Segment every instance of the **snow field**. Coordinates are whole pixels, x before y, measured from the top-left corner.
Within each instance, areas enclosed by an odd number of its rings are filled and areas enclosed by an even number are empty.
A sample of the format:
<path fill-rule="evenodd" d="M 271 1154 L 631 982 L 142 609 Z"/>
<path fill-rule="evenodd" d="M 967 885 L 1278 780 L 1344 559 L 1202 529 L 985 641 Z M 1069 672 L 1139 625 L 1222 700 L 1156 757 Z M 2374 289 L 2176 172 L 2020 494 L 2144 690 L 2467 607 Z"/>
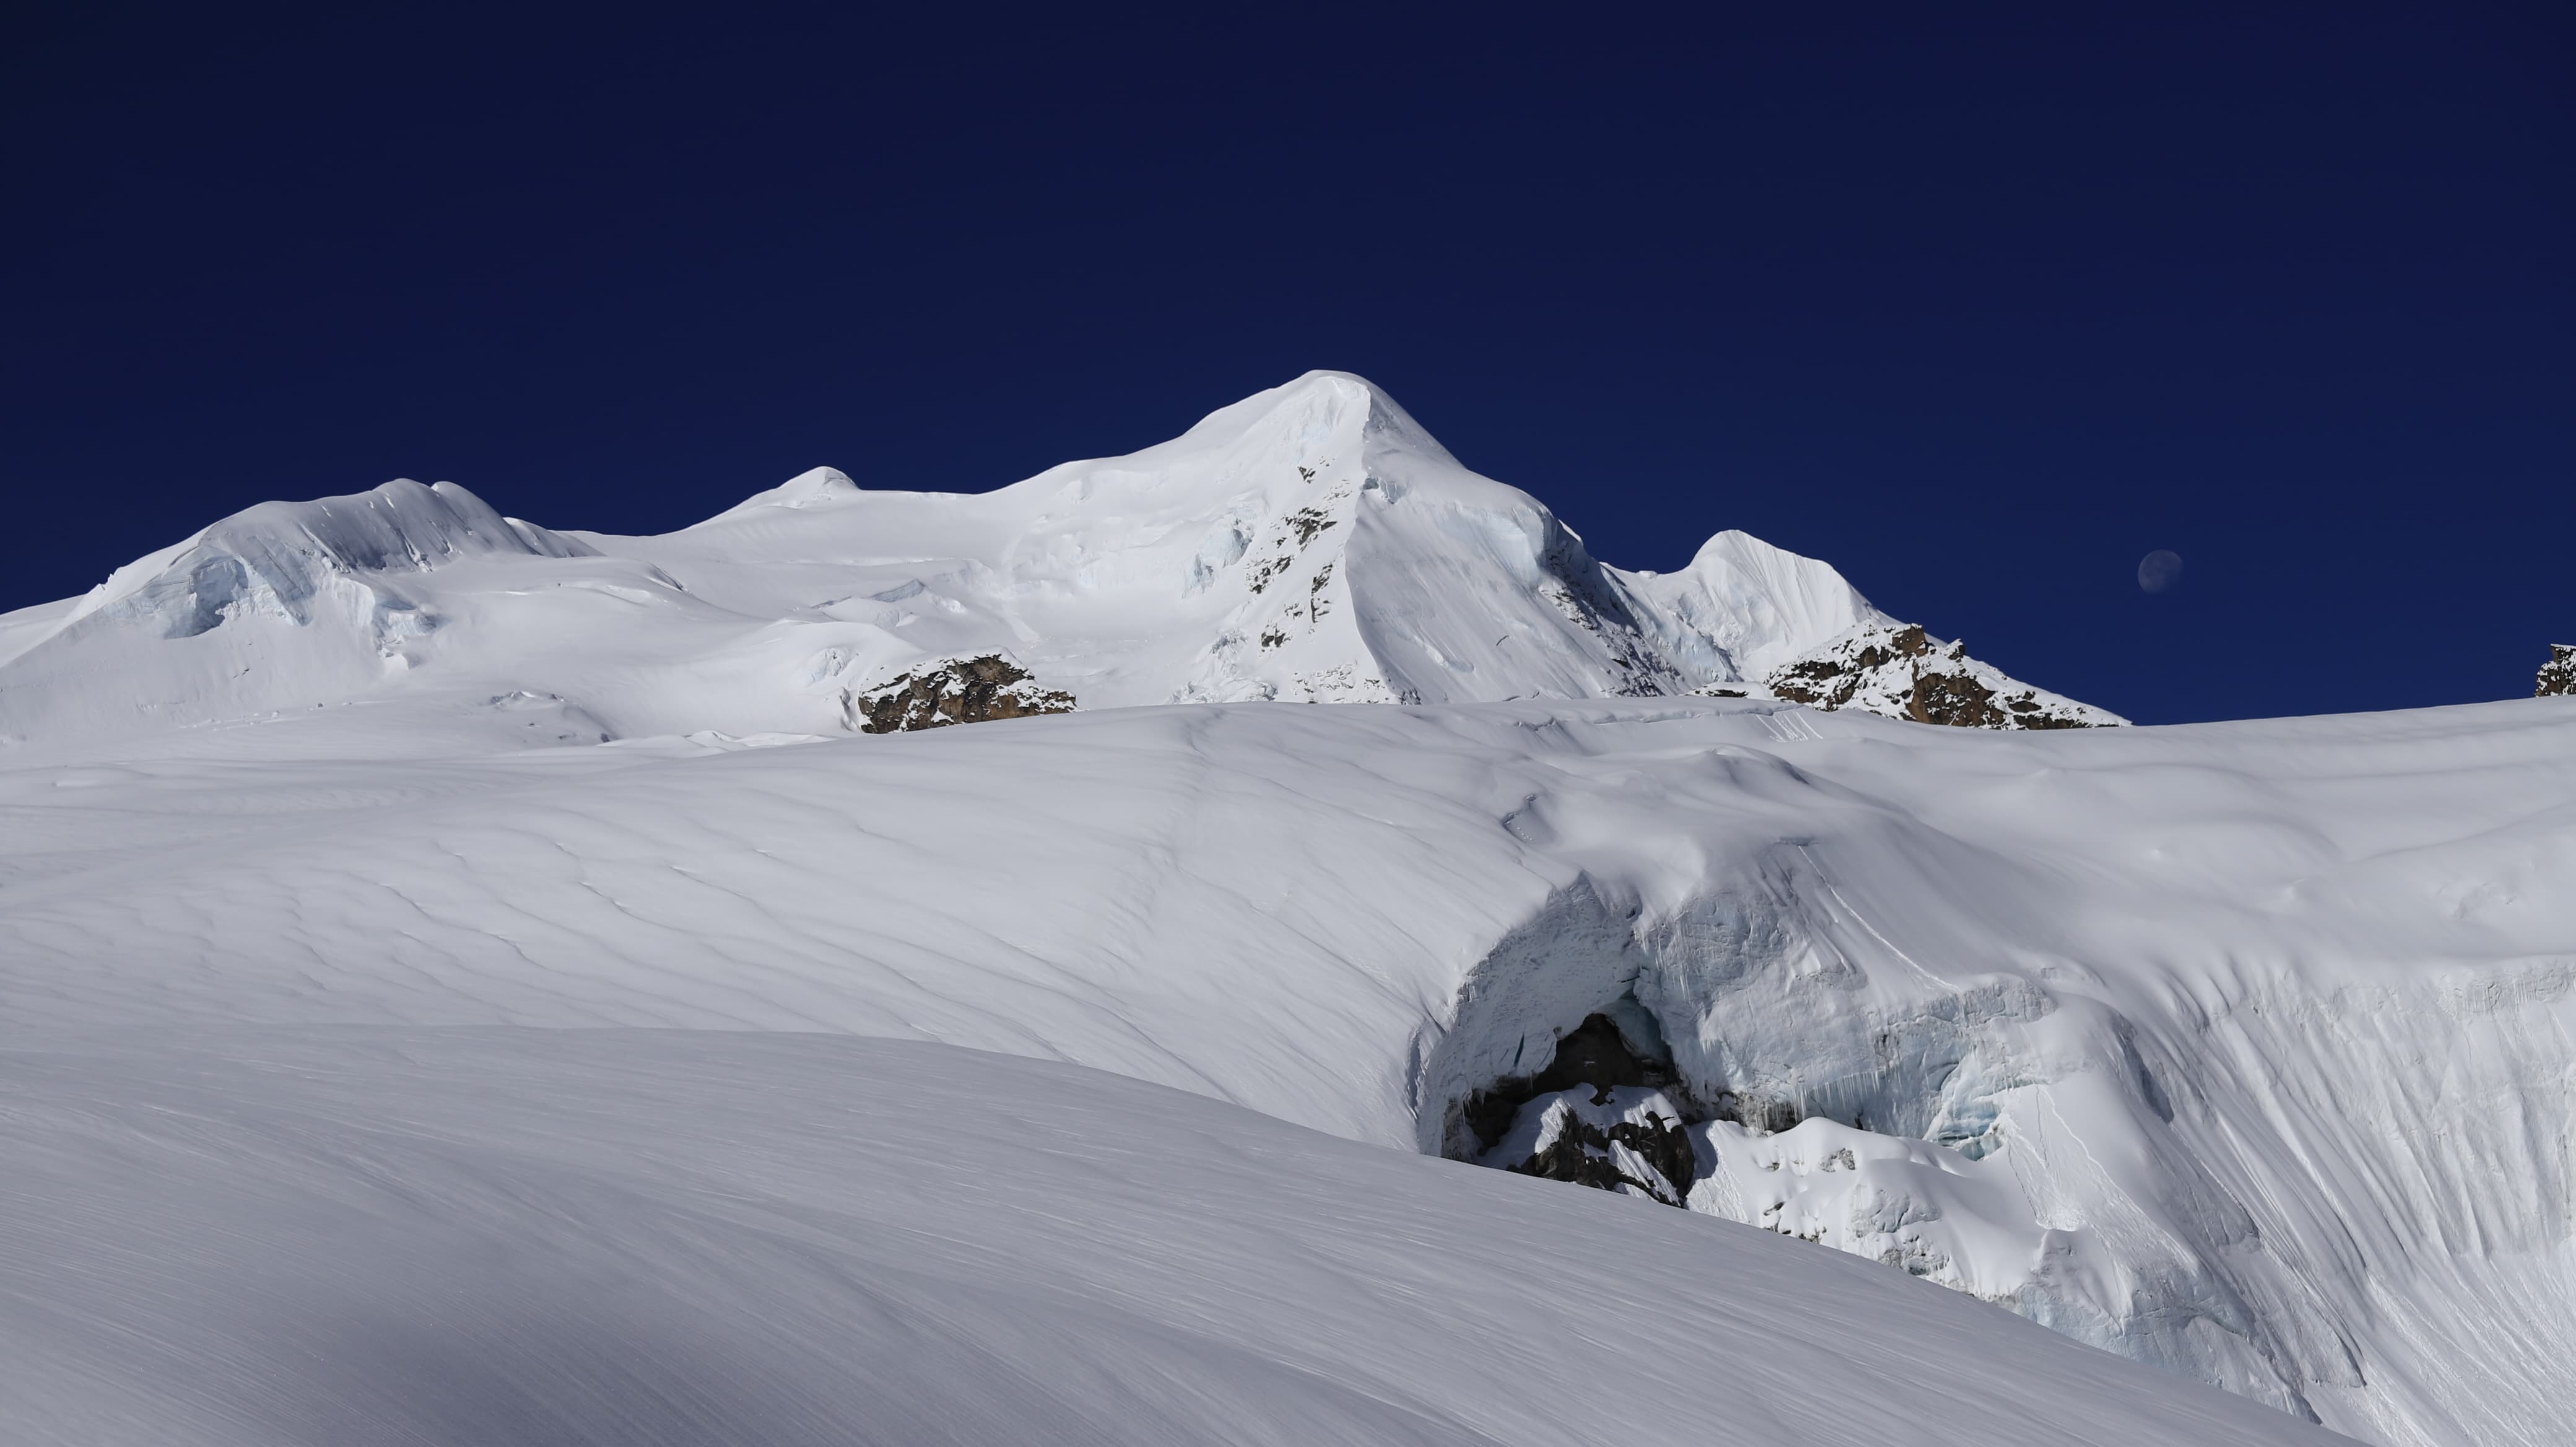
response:
<path fill-rule="evenodd" d="M 1413 709 L 1164 708 L 1013 721 L 921 734 L 750 749 L 672 740 L 398 763 L 255 758 L 264 728 L 235 732 L 242 753 L 47 767 L 0 773 L 8 835 L 41 857 L 0 890 L 0 1011 L 27 1027 L 367 1024 L 661 1025 L 900 1036 L 1074 1062 L 1192 1091 L 1355 1140 L 1465 1158 L 1456 1114 L 1473 1091 L 1546 1062 L 1557 1036 L 1622 1000 L 1652 1017 L 1691 1091 L 1795 1129 L 1699 1123 L 1691 1206 L 1862 1254 L 1990 1299 L 2072 1336 L 2384 1442 L 2550 1443 L 2567 1399 L 2570 910 L 2565 893 L 2576 731 L 2555 701 L 2253 725 L 2004 737 L 1738 702 L 1645 700 Z"/>
<path fill-rule="evenodd" d="M 1784 1446 L 2283 1447 L 2332 1437 L 2222 1392 L 2166 1380 L 1872 1265 L 1646 1205 L 1341 1141 L 1210 1100 L 1078 1068 L 929 1045 L 770 1033 L 307 1030 L 132 1032 L 0 1047 L 0 1143 L 12 1165 L 0 1208 L 0 1426 L 14 1442 L 145 1442 L 202 1447 L 574 1447 L 1005 1444 L 1433 1444 L 1755 1442 Z"/>

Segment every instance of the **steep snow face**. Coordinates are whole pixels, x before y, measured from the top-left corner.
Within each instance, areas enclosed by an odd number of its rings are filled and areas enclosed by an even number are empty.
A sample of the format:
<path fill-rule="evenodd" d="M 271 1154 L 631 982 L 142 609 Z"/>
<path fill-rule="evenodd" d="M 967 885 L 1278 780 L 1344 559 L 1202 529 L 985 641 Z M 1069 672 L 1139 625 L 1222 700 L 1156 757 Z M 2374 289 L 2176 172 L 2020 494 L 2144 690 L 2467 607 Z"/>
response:
<path fill-rule="evenodd" d="M 861 691 L 923 657 L 992 647 L 1089 708 L 1165 702 L 1430 702 L 1677 692 L 1699 679 L 1654 648 L 1623 592 L 1553 515 L 1528 495 L 1468 472 L 1394 403 L 1359 378 L 1322 372 L 1216 412 L 1178 439 L 1123 458 L 1068 464 L 994 493 L 973 496 L 861 491 L 815 473 L 680 534 L 655 539 L 589 539 L 604 551 L 651 560 L 699 596 L 751 617 L 828 618 L 859 625 L 820 668 L 832 684 Z"/>
<path fill-rule="evenodd" d="M 995 653 L 1089 708 L 1185 699 L 1391 700 L 1353 632 L 1348 586 L 1337 567 L 1365 470 L 1366 388 L 1321 377 L 1223 409 L 1175 440 L 1120 459 L 1067 464 L 993 493 L 966 495 L 860 490 L 830 471 L 807 476 L 688 530 L 662 538 L 592 538 L 605 551 L 652 560 L 698 596 L 750 618 L 776 619 L 815 650 L 797 683 L 811 697 L 861 694 L 929 659 Z"/>
<path fill-rule="evenodd" d="M 145 1442 L 201 1447 L 576 1447 L 1209 1447 L 1499 1447 L 1749 1440 L 1800 1447 L 2320 1447 L 2340 1438 L 2214 1391 L 2176 1382 L 1864 1264 L 1674 1213 L 1333 1140 L 1223 1103 L 1076 1068 L 915 1043 L 715 1032 L 195 1031 L 52 1040 L 0 1049 L 0 1146 L 11 1166 L 0 1204 L 0 1435 L 15 1445 Z"/>
<path fill-rule="evenodd" d="M 122 570 L 88 599 L 0 617 L 0 740 L 70 748 L 150 729 L 248 721 L 355 704 L 478 720 L 490 700 L 521 693 L 556 699 L 612 736 L 851 732 L 894 681 L 987 656 L 1086 709 L 1169 702 L 1440 702 L 1675 694 L 1711 684 L 1765 685 L 1775 669 L 1858 628 L 1892 625 L 1825 565 L 1721 533 L 1685 572 L 1662 578 L 1607 569 L 1535 498 L 1469 472 L 1390 399 L 1357 377 L 1320 372 L 1216 412 L 1178 438 L 1121 458 L 1069 463 L 989 494 L 864 490 L 837 469 L 817 468 L 681 532 L 650 539 L 557 533 L 502 518 L 461 487 L 398 482 L 355 497 L 257 507 Z M 1879 689 L 1853 706 L 1886 708 Z"/>
<path fill-rule="evenodd" d="M 2387 1444 L 2555 1444 L 2576 1385 L 2576 889 L 2576 706 L 2558 698 L 2376 717 L 1998 736 L 1757 702 L 1676 698 L 1373 709 L 1154 707 L 817 743 L 725 736 L 434 758 L 462 735 L 415 735 L 411 761 L 386 760 L 410 716 L 350 709 L 260 728 L 174 733 L 116 765 L 19 762 L 0 771 L 0 1015 L 32 1031 L 260 1024 L 649 1025 L 893 1035 L 1068 1060 L 1195 1091 L 1354 1139 L 1638 1188 L 1628 1210 L 1749 1222 L 1983 1298 L 2075 1337 Z M 1606 1080 L 1552 1068 L 1598 1015 L 1658 1068 Z M 1728 1291 L 1674 1263 L 1657 1290 Z M 1522 1093 L 1488 1140 L 1477 1102 Z"/>

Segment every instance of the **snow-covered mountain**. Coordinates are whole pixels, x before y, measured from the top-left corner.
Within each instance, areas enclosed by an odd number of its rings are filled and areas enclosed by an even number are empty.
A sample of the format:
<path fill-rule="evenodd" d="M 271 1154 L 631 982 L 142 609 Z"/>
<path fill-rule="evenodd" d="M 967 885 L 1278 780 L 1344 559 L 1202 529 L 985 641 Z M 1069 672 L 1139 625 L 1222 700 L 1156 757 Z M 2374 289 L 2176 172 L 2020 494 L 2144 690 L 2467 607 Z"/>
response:
<path fill-rule="evenodd" d="M 1324 373 L 1217 414 L 1174 443 L 975 497 L 867 491 L 820 472 L 660 539 L 545 532 L 442 485 L 251 510 L 65 601 L 0 619 L 0 1073 L 12 1190 L 0 1194 L 0 1422 L 24 1440 L 388 1440 L 748 1441 L 921 1440 L 944 1402 L 960 1439 L 1190 1441 L 2293 1442 L 2337 1431 L 2397 1447 L 2558 1444 L 2576 1379 L 2576 699 L 2181 728 L 2037 728 L 2110 719 L 2017 683 L 1868 604 L 1826 566 L 1726 533 L 1665 578 L 1607 569 L 1528 497 L 1463 471 L 1365 383 Z M 2032 1339 L 2015 1314 L 2104 1353 Z"/>
<path fill-rule="evenodd" d="M 678 533 L 646 539 L 556 532 L 502 517 L 461 486 L 398 481 L 356 496 L 259 506 L 122 569 L 86 598 L 0 616 L 0 739 L 33 742 L 236 721 L 356 702 L 502 718 L 518 731 L 570 739 L 695 732 L 845 734 L 888 716 L 954 722 L 936 710 L 886 706 L 925 678 L 983 660 L 1030 683 L 1007 711 L 1255 700 L 1443 703 L 1762 690 L 1777 678 L 1805 701 L 1999 727 L 2118 722 L 2112 715 L 2018 684 L 1952 650 L 1893 654 L 1866 641 L 1905 632 L 1826 565 L 1722 532 L 1680 573 L 1662 577 L 1605 567 L 1535 498 L 1466 470 L 1386 396 L 1347 374 L 1316 373 L 1213 414 L 1177 439 L 1119 459 L 1072 463 L 980 496 L 867 490 L 819 468 Z M 1960 689 L 1991 707 L 1944 707 Z"/>

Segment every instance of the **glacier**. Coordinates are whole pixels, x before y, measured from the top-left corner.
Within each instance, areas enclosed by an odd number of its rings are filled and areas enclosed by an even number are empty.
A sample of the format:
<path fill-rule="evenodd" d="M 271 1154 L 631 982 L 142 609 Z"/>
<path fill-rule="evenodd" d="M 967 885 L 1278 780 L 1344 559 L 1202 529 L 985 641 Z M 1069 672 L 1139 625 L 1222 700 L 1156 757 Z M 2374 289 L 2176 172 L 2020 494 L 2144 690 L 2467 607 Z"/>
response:
<path fill-rule="evenodd" d="M 768 1136 L 692 1090 L 774 1095 L 782 1131 L 844 1071 L 849 1154 L 813 1174 L 930 1230 L 940 1192 L 886 1184 L 949 1148 L 1020 1163 L 1076 1236 L 1144 1200 L 1205 1270 L 1277 1271 L 1288 1219 L 1349 1219 L 1338 1252 L 1386 1235 L 1478 1302 L 1537 1289 L 1568 1380 L 1666 1383 L 1587 1417 L 1515 1407 L 1536 1440 L 1676 1440 L 1719 1428 L 1803 1441 L 2058 1440 L 2330 1440 L 2303 1421 L 2380 1444 L 2554 1444 L 2576 1387 L 2570 1104 L 2576 1084 L 2576 699 L 2147 729 L 2018 682 L 1873 607 L 1826 565 L 1722 532 L 1679 574 L 1610 569 L 1533 498 L 1468 472 L 1379 391 L 1327 372 L 1218 412 L 1175 442 L 973 496 L 881 492 L 824 469 L 659 539 L 538 529 L 445 484 L 255 509 L 122 571 L 91 595 L 0 619 L 0 1038 L 10 1069 L 65 1080 L 18 1148 L 71 1190 L 171 1132 L 174 1091 L 234 1133 L 189 1159 L 214 1196 L 256 1198 L 264 1127 L 313 1144 L 283 1214 L 421 1180 L 406 1218 L 486 1252 L 565 1236 L 548 1192 L 464 1154 L 609 1133 L 577 1189 L 653 1201 L 721 1185 Z M 1796 1370 L 1764 1344 L 1792 1297 L 1855 1369 L 1973 1391 L 2019 1403 L 1980 1425 L 1800 1414 Z M 997 658 L 1077 710 L 917 732 L 859 728 L 889 680 Z M 1402 1428 L 1353 1404 L 1345 1354 L 1276 1408 L 1328 1440 L 1520 1440 L 1448 1396 Z M 1024 1382 L 1111 1370 L 979 1316 L 955 1329 Z M 1169 1157 L 1036 1142 L 1082 1112 L 1174 1121 Z M 1406 1391 L 1522 1402 L 1498 1375 L 1403 1356 Z M 732 1214 L 678 1255 L 785 1270 Z M 1243 1440 L 1241 1397 L 1162 1417 L 1172 1440 Z M 606 1379 L 534 1366 L 521 1391 L 555 1415 Z M 1267 1336 L 1262 1361 L 1309 1361 L 1330 1326 Z M 1157 1339 L 1237 1361 L 1213 1315 Z M 100 1382 L 139 1370 L 111 1342 L 63 1371 Z M 1604 1192 L 1471 1168 L 1546 1159 Z M 51 1206 L 0 1222 L 0 1241 L 56 1240 Z M 192 1440 L 303 1440 L 278 1415 Z M 181 1308 L 137 1332 L 213 1352 Z M 2077 1360 L 2133 1395 L 2097 1420 Z M 837 1282 L 876 1278 L 815 1243 L 812 1269 Z M 264 1244 L 202 1270 L 268 1271 Z M 1415 1333 L 1403 1352 L 1456 1353 L 1465 1339 Z M 485 1353 L 487 1327 L 430 1315 Z M 756 1210 L 810 1222 L 822 1198 Z M 1741 1295 L 1757 1260 L 1778 1294 Z"/>

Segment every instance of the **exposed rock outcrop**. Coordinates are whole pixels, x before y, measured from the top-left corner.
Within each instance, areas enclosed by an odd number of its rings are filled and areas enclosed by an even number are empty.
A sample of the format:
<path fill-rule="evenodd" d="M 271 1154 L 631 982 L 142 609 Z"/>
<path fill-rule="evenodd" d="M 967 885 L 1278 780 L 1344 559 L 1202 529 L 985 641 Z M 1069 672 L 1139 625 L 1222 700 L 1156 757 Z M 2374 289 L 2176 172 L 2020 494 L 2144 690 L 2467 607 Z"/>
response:
<path fill-rule="evenodd" d="M 1685 1203 L 1698 1168 L 1686 1125 L 1694 1113 L 1684 1104 L 1689 1094 L 1656 1041 L 1633 1042 L 1607 1014 L 1595 1014 L 1558 1040 L 1555 1057 L 1537 1076 L 1506 1078 L 1475 1094 L 1466 1113 L 1485 1150 L 1483 1163 L 1519 1173 L 1650 1198 L 1677 1207 Z"/>
<path fill-rule="evenodd" d="M 2559 695 L 2576 695 L 2576 645 L 2552 645 L 2552 658 L 2539 669 L 2534 693 L 2535 697 Z"/>
<path fill-rule="evenodd" d="M 844 694 L 844 718 L 861 733 L 888 733 L 1043 714 L 1074 712 L 1077 704 L 1072 693 L 1038 686 L 1027 672 L 995 653 L 972 658 L 943 660 L 898 676 L 876 688 Z"/>
<path fill-rule="evenodd" d="M 2092 727 L 2119 722 L 2106 712 L 2020 684 L 1966 654 L 1964 643 L 1933 640 L 1920 625 L 1873 625 L 1860 628 L 1772 672 L 1765 683 L 1780 699 L 1828 710 L 1848 707 L 1923 723 L 2002 730 L 2035 730 Z"/>

